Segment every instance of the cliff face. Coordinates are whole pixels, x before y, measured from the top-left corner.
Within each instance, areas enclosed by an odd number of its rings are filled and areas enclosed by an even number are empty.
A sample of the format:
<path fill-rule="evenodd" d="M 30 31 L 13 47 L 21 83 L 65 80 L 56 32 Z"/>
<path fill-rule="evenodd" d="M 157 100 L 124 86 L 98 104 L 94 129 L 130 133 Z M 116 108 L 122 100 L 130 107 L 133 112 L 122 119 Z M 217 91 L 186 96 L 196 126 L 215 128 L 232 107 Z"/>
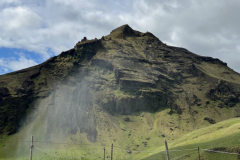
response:
<path fill-rule="evenodd" d="M 100 116 L 100 112 L 106 114 L 113 118 L 115 114 L 126 115 L 131 115 L 141 112 L 155 113 L 164 110 L 168 110 L 168 115 L 177 115 L 178 119 L 174 121 L 188 121 L 191 130 L 208 125 L 212 122 L 216 122 L 236 116 L 240 116 L 239 106 L 240 98 L 240 75 L 229 68 L 220 60 L 209 57 L 203 57 L 195 54 L 183 48 L 169 46 L 163 43 L 151 33 L 142 33 L 134 30 L 127 25 L 124 25 L 114 30 L 108 35 L 100 39 L 88 40 L 86 38 L 76 44 L 73 49 L 62 53 L 37 66 L 0 76 L 0 129 L 1 133 L 14 134 L 22 126 L 22 122 L 27 115 L 35 111 L 34 109 L 43 110 L 44 120 L 46 123 L 46 131 L 44 135 L 45 140 L 50 140 L 53 134 L 52 132 L 53 128 L 59 132 L 66 133 L 75 134 L 79 131 L 86 134 L 89 141 L 96 142 L 99 136 L 106 128 L 104 118 Z M 156 129 L 160 132 L 160 128 L 173 127 L 167 122 L 159 121 Z M 113 128 L 119 125 L 117 121 L 110 117 L 112 124 L 107 124 L 107 128 Z M 170 132 L 161 130 L 161 134 Z M 32 121 L 35 119 L 30 117 L 28 120 Z M 182 126 L 182 132 L 185 132 L 183 128 L 187 126 Z M 151 128 L 154 126 L 149 122 Z M 229 110 L 228 115 L 225 109 Z"/>

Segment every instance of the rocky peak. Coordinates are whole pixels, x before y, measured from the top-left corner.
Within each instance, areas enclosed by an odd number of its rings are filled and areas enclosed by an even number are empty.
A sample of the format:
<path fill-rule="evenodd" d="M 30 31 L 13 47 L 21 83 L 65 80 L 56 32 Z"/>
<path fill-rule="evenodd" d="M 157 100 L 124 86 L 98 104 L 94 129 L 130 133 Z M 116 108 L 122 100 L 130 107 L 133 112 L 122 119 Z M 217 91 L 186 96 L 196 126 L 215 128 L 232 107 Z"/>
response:
<path fill-rule="evenodd" d="M 135 32 L 134 31 L 130 26 L 126 24 L 126 25 L 121 26 L 113 30 L 110 34 L 111 37 L 114 38 L 122 38 L 130 36 L 130 37 L 132 36 L 136 36 Z"/>
<path fill-rule="evenodd" d="M 81 42 L 86 41 L 87 41 L 87 38 L 85 36 L 81 41 Z"/>
<path fill-rule="evenodd" d="M 124 39 L 128 37 L 145 37 L 145 36 L 147 37 L 156 38 L 153 34 L 149 32 L 143 33 L 142 33 L 138 31 L 133 30 L 128 24 L 124 24 L 126 25 L 123 25 L 111 31 L 111 32 L 107 37 L 109 38 Z"/>
<path fill-rule="evenodd" d="M 110 35 L 108 35 L 108 37 L 120 39 L 123 39 L 127 37 L 136 37 L 141 35 L 136 31 L 135 31 L 127 24 L 122 26 L 121 26 L 111 31 Z"/>
<path fill-rule="evenodd" d="M 74 47 L 75 50 L 80 48 L 88 46 L 89 47 L 93 47 L 97 49 L 98 48 L 100 44 L 100 40 L 96 39 L 96 38 L 91 40 L 87 40 L 87 39 L 85 36 L 82 40 L 77 43 L 76 44 Z"/>

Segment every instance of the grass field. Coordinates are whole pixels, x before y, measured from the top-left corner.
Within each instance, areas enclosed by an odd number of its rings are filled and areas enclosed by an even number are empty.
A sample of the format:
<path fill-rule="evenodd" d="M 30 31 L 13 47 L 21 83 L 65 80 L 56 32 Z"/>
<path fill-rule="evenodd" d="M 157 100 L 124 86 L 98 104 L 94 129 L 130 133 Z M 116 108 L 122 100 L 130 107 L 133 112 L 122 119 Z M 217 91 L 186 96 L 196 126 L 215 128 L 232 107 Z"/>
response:
<path fill-rule="evenodd" d="M 234 153 L 240 153 L 240 118 L 236 118 L 227 120 L 205 128 L 197 130 L 183 136 L 175 141 L 169 143 L 170 156 L 171 160 L 182 160 L 180 159 L 198 160 L 198 151 L 197 149 L 199 146 L 200 150 L 201 159 L 206 160 L 233 160 L 240 159 L 240 156 L 220 153 L 207 152 L 201 149 L 209 149 L 209 150 L 213 149 L 217 151 L 229 152 Z M 143 159 L 146 160 L 155 160 L 160 159 L 165 160 L 166 156 L 165 151 L 160 153 L 155 154 Z M 164 146 L 158 149 L 160 150 L 164 150 Z M 183 151 L 176 151 L 181 150 Z"/>
<path fill-rule="evenodd" d="M 44 134 L 44 127 L 36 129 L 34 126 L 41 126 L 41 114 L 35 119 L 33 124 L 28 126 L 15 135 L 9 136 L 2 136 L 0 143 L 0 159 L 14 160 L 12 159 L 22 160 L 29 159 L 30 148 L 29 147 L 31 134 L 35 135 L 34 140 L 34 160 L 43 160 L 64 159 L 59 157 L 82 159 L 88 160 L 99 159 L 103 159 L 103 148 L 106 147 L 106 159 L 110 159 L 110 147 L 112 142 L 114 145 L 114 151 L 113 153 L 114 159 L 139 160 L 137 159 L 150 160 L 166 160 L 164 141 L 166 138 L 169 147 L 171 160 L 183 160 L 187 159 L 194 160 L 198 160 L 197 147 L 201 149 L 211 149 L 220 150 L 226 152 L 240 152 L 240 118 L 235 118 L 219 122 L 200 129 L 195 130 L 191 132 L 181 133 L 179 129 L 172 131 L 163 128 L 159 130 L 158 122 L 178 122 L 178 116 L 167 114 L 168 110 L 165 110 L 158 113 L 139 113 L 135 115 L 128 115 L 127 117 L 132 121 L 126 122 L 122 119 L 126 116 L 120 115 L 114 115 L 116 123 L 109 123 L 114 119 L 103 113 L 98 115 L 104 118 L 101 120 L 108 123 L 107 125 L 101 121 L 102 127 L 98 131 L 98 140 L 94 143 L 87 141 L 87 134 L 78 132 L 76 135 L 67 135 L 65 139 L 61 139 L 57 137 L 52 137 L 53 142 L 58 142 L 56 143 L 45 143 L 42 134 Z M 233 160 L 237 159 L 237 155 L 232 155 L 216 153 L 210 153 L 200 149 L 201 159 L 207 160 L 226 159 Z M 183 122 L 180 122 L 174 125 L 184 126 Z M 166 133 L 166 137 L 162 137 L 162 133 Z M 31 127 L 34 132 L 30 133 Z M 174 150 L 184 150 L 182 151 L 172 151 Z M 185 150 L 187 149 L 195 149 L 193 150 Z M 166 124 L 167 126 L 172 124 Z M 168 134 L 172 136 L 167 136 Z"/>

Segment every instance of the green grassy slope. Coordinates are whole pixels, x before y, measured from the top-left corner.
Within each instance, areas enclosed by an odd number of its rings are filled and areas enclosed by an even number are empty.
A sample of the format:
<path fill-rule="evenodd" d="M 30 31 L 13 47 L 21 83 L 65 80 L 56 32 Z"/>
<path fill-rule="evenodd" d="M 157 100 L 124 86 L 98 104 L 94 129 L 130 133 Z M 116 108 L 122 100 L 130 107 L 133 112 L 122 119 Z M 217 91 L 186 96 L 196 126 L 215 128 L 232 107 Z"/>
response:
<path fill-rule="evenodd" d="M 75 135 L 68 135 L 63 139 L 52 138 L 52 143 L 44 143 L 44 139 L 41 139 L 42 135 L 44 132 L 44 127 L 41 127 L 44 112 L 44 108 L 37 118 L 18 133 L 11 136 L 2 136 L 0 144 L 0 159 L 28 159 L 30 148 L 29 149 L 31 135 L 34 135 L 35 144 L 34 155 L 34 159 L 61 159 L 58 157 L 76 157 L 86 159 L 103 159 L 103 148 L 106 147 L 106 157 L 110 158 L 110 147 L 112 142 L 114 145 L 114 159 L 146 159 L 166 159 L 164 149 L 164 139 L 168 140 L 170 150 L 178 150 L 191 149 L 199 147 L 204 149 L 208 149 L 220 147 L 225 147 L 222 151 L 236 152 L 238 147 L 240 147 L 240 118 L 229 119 L 189 133 L 180 133 L 178 130 L 169 132 L 171 136 L 163 137 L 160 131 L 164 132 L 163 128 L 159 130 L 157 126 L 158 122 L 163 120 L 176 122 L 177 116 L 166 114 L 170 110 L 164 110 L 160 112 L 153 114 L 143 112 L 135 115 L 130 115 L 126 116 L 132 121 L 128 122 L 122 120 L 127 117 L 119 114 L 112 117 L 103 112 L 104 113 L 98 113 L 102 120 L 109 124 L 105 126 L 103 122 L 99 124 L 103 124 L 101 130 L 99 128 L 99 134 L 98 141 L 94 143 L 88 141 L 85 133 L 78 133 Z M 169 152 L 171 159 L 196 159 L 197 155 L 197 150 L 187 150 L 182 152 L 178 151 Z M 207 160 L 225 157 L 225 159 L 236 159 L 237 155 L 224 155 L 215 153 L 208 153 L 201 150 L 201 155 Z M 112 127 L 110 121 L 116 121 L 114 125 Z M 34 132 L 30 133 L 25 133 L 31 131 L 31 127 Z M 164 151 L 159 154 L 154 154 L 161 151 Z M 43 151 L 50 153 L 46 155 Z M 38 126 L 39 128 L 34 128 L 34 126 Z M 53 127 L 53 133 L 55 130 Z M 41 152 L 38 148 L 42 150 Z"/>
<path fill-rule="evenodd" d="M 205 149 L 225 152 L 236 153 L 240 153 L 240 118 L 237 118 L 223 121 L 211 126 L 197 130 L 185 135 L 175 141 L 169 143 L 170 156 L 171 160 L 175 160 L 186 159 L 193 160 L 198 159 L 198 153 L 197 149 L 199 146 L 200 150 L 201 159 L 208 160 L 217 160 L 215 159 L 222 160 L 234 160 L 240 157 L 240 156 L 228 154 L 218 153 L 207 152 L 202 149 Z M 149 156 L 143 160 L 166 159 L 165 151 Z M 160 150 L 164 150 L 164 145 L 158 149 Z"/>

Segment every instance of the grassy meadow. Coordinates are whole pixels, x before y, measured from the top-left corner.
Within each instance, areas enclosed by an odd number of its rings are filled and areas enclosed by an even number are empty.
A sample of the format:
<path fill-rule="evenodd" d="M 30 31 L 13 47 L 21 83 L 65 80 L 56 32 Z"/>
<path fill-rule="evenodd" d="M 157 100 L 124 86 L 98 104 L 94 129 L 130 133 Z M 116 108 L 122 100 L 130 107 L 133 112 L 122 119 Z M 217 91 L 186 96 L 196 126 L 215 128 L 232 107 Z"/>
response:
<path fill-rule="evenodd" d="M 193 131 L 187 132 L 187 127 L 185 133 L 181 133 L 178 128 L 172 131 L 166 128 L 159 129 L 159 122 L 169 122 L 176 123 L 179 118 L 175 115 L 168 115 L 169 110 L 165 110 L 157 113 L 149 113 L 143 112 L 127 116 L 130 119 L 130 123 L 123 120 L 126 116 L 120 115 L 115 115 L 112 117 L 104 113 L 98 114 L 103 118 L 101 120 L 110 124 L 106 125 L 101 121 L 102 126 L 98 125 L 98 142 L 92 143 L 87 140 L 87 134 L 78 132 L 76 135 L 65 135 L 64 140 L 59 137 L 53 137 L 58 133 L 53 134 L 52 141 L 49 143 L 44 141 L 42 134 L 44 134 L 44 127 L 37 129 L 33 127 L 36 125 L 40 126 L 42 117 L 40 116 L 35 119 L 34 123 L 28 125 L 18 133 L 10 136 L 2 135 L 0 145 L 0 160 L 6 159 L 7 160 L 25 160 L 29 159 L 30 149 L 30 142 L 31 134 L 35 135 L 34 140 L 33 160 L 81 159 L 88 160 L 103 159 L 103 148 L 105 147 L 106 155 L 106 159 L 110 159 L 111 143 L 114 143 L 113 159 L 123 159 L 132 160 L 136 159 L 151 160 L 159 159 L 164 160 L 166 159 L 164 142 L 167 139 L 170 152 L 170 156 L 171 160 L 182 160 L 180 159 L 198 160 L 198 153 L 196 148 L 200 147 L 201 159 L 207 160 L 226 159 L 233 160 L 237 159 L 237 155 L 233 155 L 217 153 L 209 153 L 201 149 L 209 149 L 220 150 L 224 152 L 231 152 L 235 153 L 240 151 L 240 118 L 235 118 L 219 122 Z M 182 127 L 185 126 L 184 121 L 174 125 Z M 35 130 L 35 133 L 25 133 L 31 129 Z M 56 131 L 53 127 L 53 132 L 57 132 Z M 169 127 L 170 123 L 165 125 Z M 110 123 L 112 121 L 116 121 L 114 123 Z"/>

